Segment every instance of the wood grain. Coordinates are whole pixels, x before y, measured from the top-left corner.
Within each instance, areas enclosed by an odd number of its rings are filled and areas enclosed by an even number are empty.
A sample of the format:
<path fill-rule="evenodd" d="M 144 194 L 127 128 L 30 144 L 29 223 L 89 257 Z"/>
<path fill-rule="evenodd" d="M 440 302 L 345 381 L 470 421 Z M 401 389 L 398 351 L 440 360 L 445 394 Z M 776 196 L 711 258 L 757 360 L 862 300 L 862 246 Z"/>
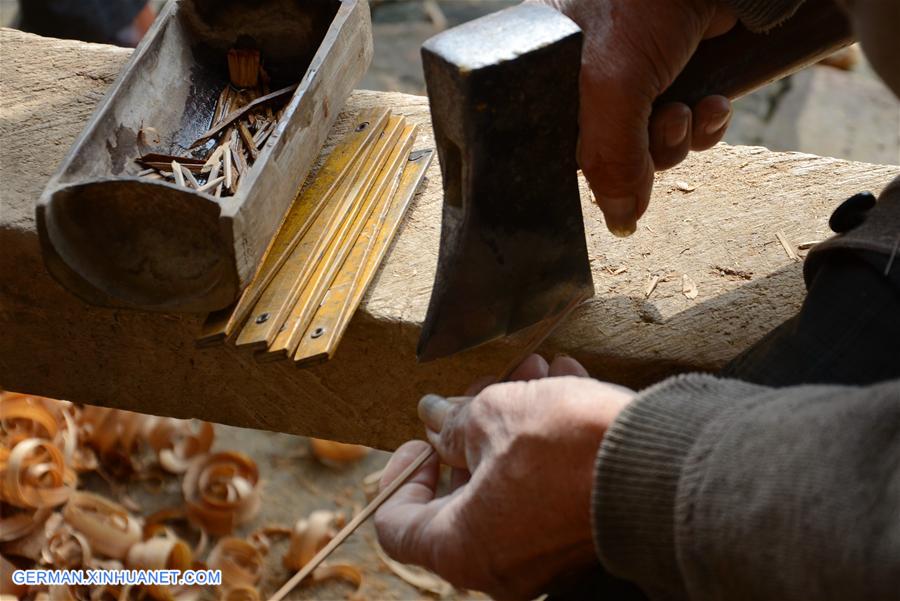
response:
<path fill-rule="evenodd" d="M 2 29 L 0 108 L 0 317 L 0 385 L 8 389 L 171 416 L 198 417 L 221 423 L 301 434 L 391 448 L 422 433 L 415 407 L 422 393 L 459 394 L 478 376 L 500 372 L 519 349 L 508 341 L 432 364 L 417 365 L 414 352 L 435 271 L 442 197 L 439 166 L 435 162 L 344 337 L 335 359 L 310 369 L 298 369 L 289 362 L 262 364 L 226 345 L 204 350 L 194 346 L 203 321 L 197 317 L 105 309 L 84 304 L 56 283 L 44 269 L 34 222 L 34 202 L 129 53 L 112 47 L 51 40 Z M 549 356 L 563 351 L 583 362 L 593 375 L 634 387 L 646 385 L 673 373 L 694 370 L 715 370 L 796 311 L 805 296 L 800 263 L 789 260 L 774 234 L 781 230 L 791 243 L 828 238 L 827 217 L 844 198 L 863 190 L 879 191 L 900 169 L 758 148 L 720 145 L 659 176 L 648 212 L 635 235 L 622 241 L 609 235 L 583 181 L 581 195 L 597 296 L 579 309 L 541 348 Z M 434 146 L 425 97 L 356 91 L 331 132 L 326 152 L 353 126 L 356 111 L 386 105 L 420 127 L 416 148 Z M 688 274 L 699 289 L 693 301 L 682 295 L 682 274 Z M 656 272 L 662 276 L 651 298 L 643 298 L 646 282 Z"/>

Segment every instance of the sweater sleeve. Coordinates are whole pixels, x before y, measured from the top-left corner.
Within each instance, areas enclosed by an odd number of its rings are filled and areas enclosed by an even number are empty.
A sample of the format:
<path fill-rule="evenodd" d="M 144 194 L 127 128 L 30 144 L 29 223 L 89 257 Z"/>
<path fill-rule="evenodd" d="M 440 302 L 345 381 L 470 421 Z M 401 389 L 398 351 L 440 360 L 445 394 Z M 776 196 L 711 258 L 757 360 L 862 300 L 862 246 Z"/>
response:
<path fill-rule="evenodd" d="M 741 22 L 750 30 L 758 32 L 768 30 L 776 26 L 794 14 L 804 0 L 723 0 L 727 5 L 731 7 Z"/>
<path fill-rule="evenodd" d="M 889 600 L 896 599 L 900 588 L 900 380 L 864 387 L 810 386 L 774 389 L 709 376 L 691 375 L 670 379 L 642 393 L 618 418 L 604 438 L 597 460 L 593 507 L 594 536 L 600 559 L 612 574 L 635 582 L 653 599 Z"/>

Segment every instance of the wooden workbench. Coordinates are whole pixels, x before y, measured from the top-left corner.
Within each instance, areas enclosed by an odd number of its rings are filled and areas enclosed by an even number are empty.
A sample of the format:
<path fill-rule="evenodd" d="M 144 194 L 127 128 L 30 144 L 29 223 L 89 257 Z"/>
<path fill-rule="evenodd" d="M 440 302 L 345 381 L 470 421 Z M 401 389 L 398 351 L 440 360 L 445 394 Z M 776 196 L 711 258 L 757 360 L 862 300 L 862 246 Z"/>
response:
<path fill-rule="evenodd" d="M 147 412 L 358 442 L 388 449 L 421 432 L 414 413 L 418 396 L 428 391 L 457 395 L 474 377 L 495 372 L 518 351 L 512 342 L 499 342 L 479 351 L 420 366 L 413 355 L 435 272 L 442 194 L 436 161 L 392 249 L 332 362 L 307 371 L 287 363 L 257 364 L 252 357 L 225 346 L 200 350 L 193 344 L 203 318 L 102 309 L 82 304 L 44 271 L 32 211 L 41 190 L 128 56 L 127 49 L 47 39 L 2 29 L 0 37 L 0 383 L 8 389 Z M 597 294 L 544 346 L 547 354 L 566 352 L 583 362 L 595 376 L 634 386 L 645 385 L 677 371 L 714 370 L 797 310 L 804 297 L 800 263 L 790 259 L 775 237 L 780 230 L 792 243 L 827 238 L 826 219 L 835 205 L 854 192 L 881 189 L 900 169 L 763 149 L 721 145 L 660 176 L 649 211 L 634 237 L 623 241 L 610 236 L 583 186 L 585 220 Z M 351 96 L 346 112 L 383 104 L 423 125 L 417 147 L 433 145 L 425 97 L 360 91 Z M 682 293 L 683 273 L 696 283 L 699 295 L 691 300 Z M 342 116 L 332 134 L 332 143 L 343 133 L 348 121 Z M 650 278 L 662 276 L 649 298 L 645 297 Z"/>

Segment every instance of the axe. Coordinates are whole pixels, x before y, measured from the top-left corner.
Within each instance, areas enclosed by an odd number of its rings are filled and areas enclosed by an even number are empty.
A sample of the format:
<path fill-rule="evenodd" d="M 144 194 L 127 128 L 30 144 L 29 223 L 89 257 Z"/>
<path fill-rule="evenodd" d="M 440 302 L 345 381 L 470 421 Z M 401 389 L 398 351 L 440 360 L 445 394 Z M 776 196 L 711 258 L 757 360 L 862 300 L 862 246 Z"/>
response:
<path fill-rule="evenodd" d="M 482 17 L 432 37 L 422 47 L 422 58 L 444 189 L 441 236 L 437 272 L 417 352 L 420 362 L 440 358 L 510 334 L 561 314 L 575 299 L 592 297 L 594 289 L 585 238 L 577 178 L 578 94 L 582 33 L 577 24 L 550 7 L 527 3 Z M 853 42 L 847 17 L 829 0 L 807 0 L 795 16 L 772 32 L 756 35 L 739 24 L 725 35 L 703 42 L 683 72 L 656 102 L 681 101 L 691 106 L 709 94 L 720 94 L 733 99 L 798 70 Z"/>

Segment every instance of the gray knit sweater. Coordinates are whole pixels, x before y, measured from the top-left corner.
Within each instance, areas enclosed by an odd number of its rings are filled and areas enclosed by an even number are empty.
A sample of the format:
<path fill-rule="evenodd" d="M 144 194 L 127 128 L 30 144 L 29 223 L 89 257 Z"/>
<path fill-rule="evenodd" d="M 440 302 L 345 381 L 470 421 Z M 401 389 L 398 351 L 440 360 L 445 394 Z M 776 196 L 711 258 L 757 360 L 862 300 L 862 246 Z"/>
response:
<path fill-rule="evenodd" d="M 900 596 L 900 380 L 862 388 L 819 386 L 774 389 L 701 375 L 688 375 L 671 379 L 645 391 L 621 414 L 605 437 L 597 461 L 593 514 L 597 550 L 610 573 L 637 583 L 652 599 L 804 601 L 899 600 Z"/>
<path fill-rule="evenodd" d="M 900 379 L 866 387 L 806 386 L 776 389 L 695 374 L 672 378 L 645 391 L 620 415 L 604 438 L 597 460 L 592 504 L 595 545 L 608 572 L 636 583 L 653 599 L 804 601 L 900 601 Z M 900 213 L 896 204 L 883 206 L 864 226 L 826 243 L 807 261 L 807 274 L 829 253 L 847 250 L 890 253 L 900 238 Z M 750 29 L 765 30 L 790 16 L 800 3 L 796 0 L 727 0 Z M 892 187 L 900 195 L 900 179 Z"/>

